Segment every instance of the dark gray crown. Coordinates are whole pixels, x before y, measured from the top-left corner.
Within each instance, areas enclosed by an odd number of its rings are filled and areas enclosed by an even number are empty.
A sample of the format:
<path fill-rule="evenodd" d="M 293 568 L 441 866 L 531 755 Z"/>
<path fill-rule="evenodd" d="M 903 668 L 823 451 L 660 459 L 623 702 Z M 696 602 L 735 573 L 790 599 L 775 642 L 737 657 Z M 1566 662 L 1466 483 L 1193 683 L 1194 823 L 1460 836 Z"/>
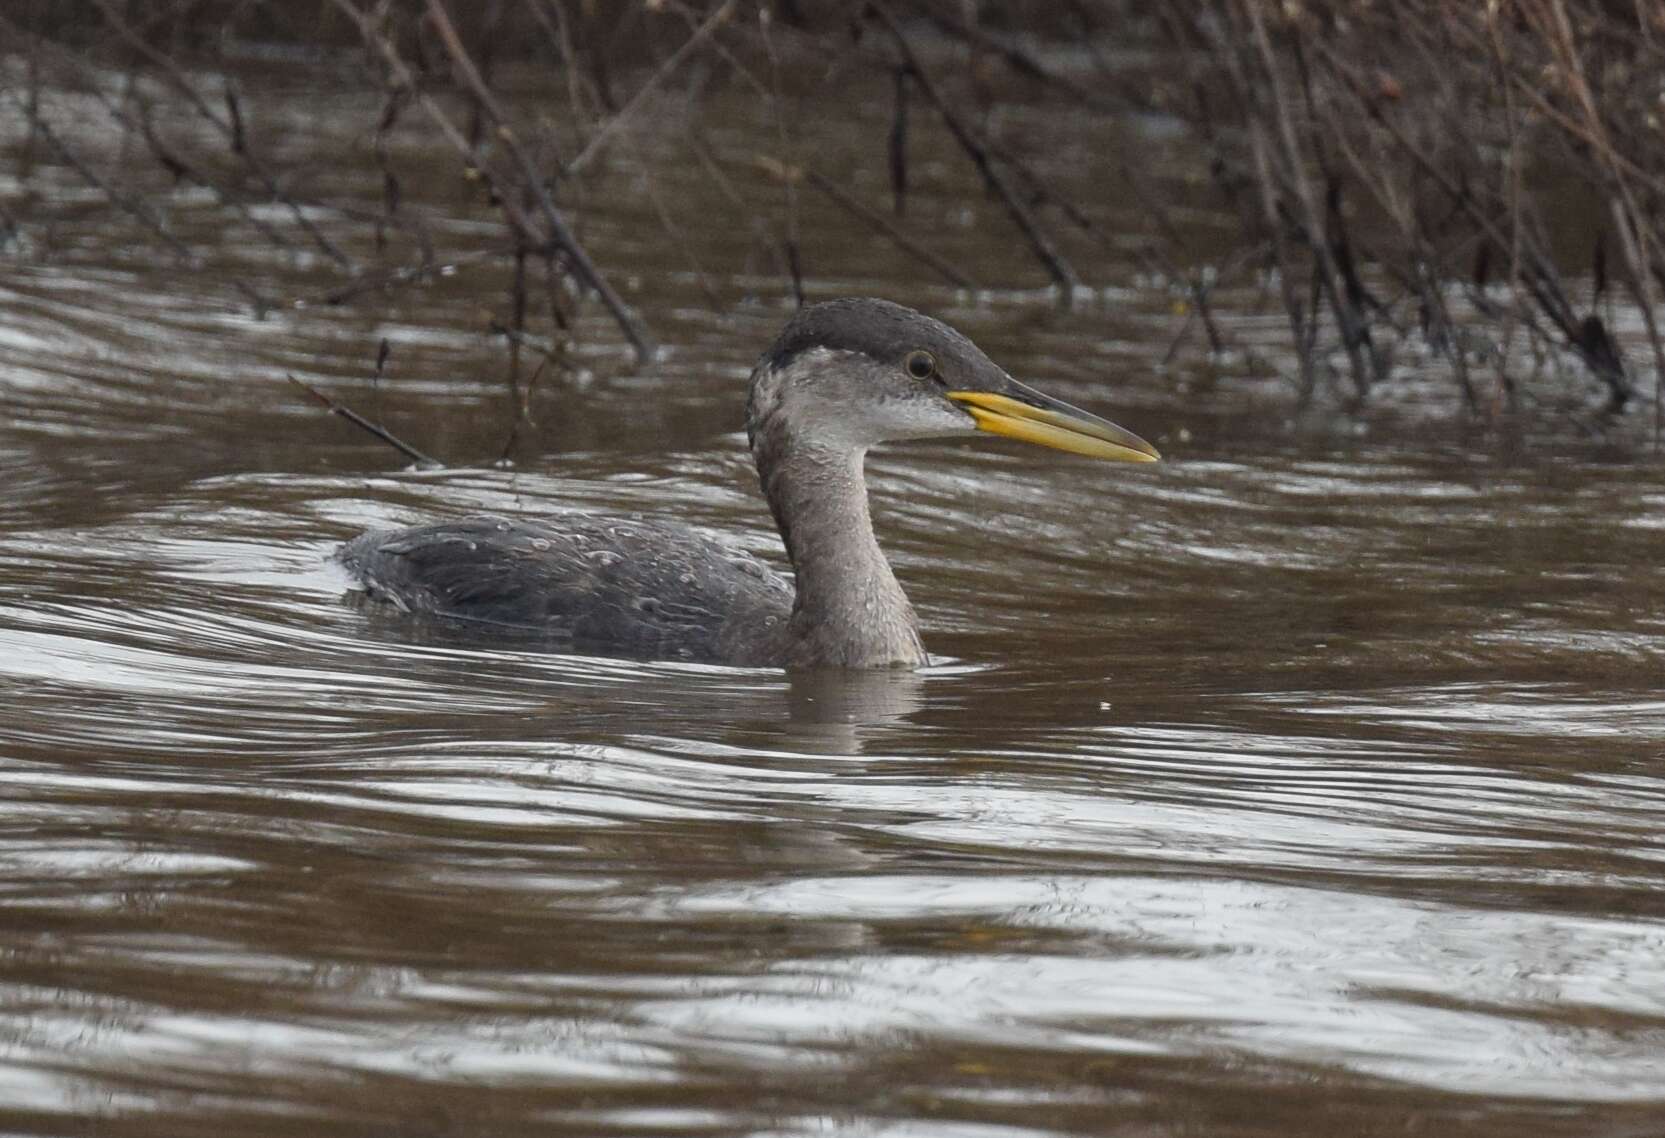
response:
<path fill-rule="evenodd" d="M 922 349 L 935 354 L 945 372 L 970 378 L 991 365 L 984 354 L 969 339 L 942 322 L 907 307 L 877 298 L 843 298 L 805 306 L 789 321 L 763 357 L 763 364 L 777 370 L 786 367 L 803 352 L 816 348 L 863 353 L 875 359 L 900 362 L 910 351 Z"/>

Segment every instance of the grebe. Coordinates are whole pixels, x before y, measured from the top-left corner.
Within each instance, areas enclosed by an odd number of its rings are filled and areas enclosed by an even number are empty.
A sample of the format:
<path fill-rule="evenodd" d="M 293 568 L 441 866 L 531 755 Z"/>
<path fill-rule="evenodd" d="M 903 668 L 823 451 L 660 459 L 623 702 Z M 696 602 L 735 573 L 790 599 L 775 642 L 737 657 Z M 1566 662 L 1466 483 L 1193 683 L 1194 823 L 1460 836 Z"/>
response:
<path fill-rule="evenodd" d="M 690 660 L 749 666 L 876 668 L 919 666 L 929 662 L 914 612 L 877 543 L 870 519 L 862 462 L 869 447 L 889 441 L 993 433 L 1100 459 L 1147 462 L 1160 457 L 1152 446 L 1127 430 L 1015 381 L 957 330 L 908 308 L 877 299 L 840 299 L 803 307 L 788 323 L 751 373 L 746 419 L 750 449 L 793 568 L 791 578 L 680 523 L 572 513 L 542 521 L 481 517 L 361 535 L 339 554 L 369 595 L 405 610 L 521 630 L 562 649 L 640 658 Z"/>

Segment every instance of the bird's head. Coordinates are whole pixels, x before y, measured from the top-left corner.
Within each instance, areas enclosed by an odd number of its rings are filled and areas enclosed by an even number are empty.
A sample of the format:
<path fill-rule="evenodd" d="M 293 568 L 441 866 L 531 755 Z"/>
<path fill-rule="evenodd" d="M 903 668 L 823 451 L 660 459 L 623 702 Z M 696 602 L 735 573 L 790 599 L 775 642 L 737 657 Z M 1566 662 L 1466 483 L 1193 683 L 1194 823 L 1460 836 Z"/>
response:
<path fill-rule="evenodd" d="M 787 324 L 754 370 L 747 412 L 748 433 L 755 447 L 766 432 L 785 430 L 839 449 L 861 450 L 884 441 L 966 435 L 982 431 L 1101 459 L 1142 462 L 1158 460 L 1158 451 L 1130 431 L 1016 381 L 967 338 L 940 321 L 894 303 L 864 298 L 834 300 L 803 307 Z"/>

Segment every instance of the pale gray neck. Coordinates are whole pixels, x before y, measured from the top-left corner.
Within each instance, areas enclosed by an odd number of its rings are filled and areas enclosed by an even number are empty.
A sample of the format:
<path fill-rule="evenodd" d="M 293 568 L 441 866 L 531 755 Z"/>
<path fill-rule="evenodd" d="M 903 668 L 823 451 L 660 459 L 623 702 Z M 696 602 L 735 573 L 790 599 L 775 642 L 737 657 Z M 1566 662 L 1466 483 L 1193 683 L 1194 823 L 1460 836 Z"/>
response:
<path fill-rule="evenodd" d="M 872 527 L 863 472 L 865 448 L 803 440 L 784 422 L 764 422 L 753 438 L 753 452 L 767 497 L 794 567 L 797 593 L 790 624 L 790 663 L 804 665 L 873 666 L 924 664 L 926 659 L 913 610 L 879 546 Z"/>

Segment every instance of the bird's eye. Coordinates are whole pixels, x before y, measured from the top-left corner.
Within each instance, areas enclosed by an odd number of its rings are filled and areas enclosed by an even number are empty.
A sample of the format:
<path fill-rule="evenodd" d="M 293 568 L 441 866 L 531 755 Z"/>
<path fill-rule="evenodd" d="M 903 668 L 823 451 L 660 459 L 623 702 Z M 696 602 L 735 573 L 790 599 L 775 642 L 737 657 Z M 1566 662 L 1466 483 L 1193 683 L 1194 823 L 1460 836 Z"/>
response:
<path fill-rule="evenodd" d="M 926 379 L 932 377 L 936 370 L 936 362 L 934 358 L 929 352 L 921 351 L 914 351 L 907 356 L 905 366 L 909 374 L 917 379 Z"/>

